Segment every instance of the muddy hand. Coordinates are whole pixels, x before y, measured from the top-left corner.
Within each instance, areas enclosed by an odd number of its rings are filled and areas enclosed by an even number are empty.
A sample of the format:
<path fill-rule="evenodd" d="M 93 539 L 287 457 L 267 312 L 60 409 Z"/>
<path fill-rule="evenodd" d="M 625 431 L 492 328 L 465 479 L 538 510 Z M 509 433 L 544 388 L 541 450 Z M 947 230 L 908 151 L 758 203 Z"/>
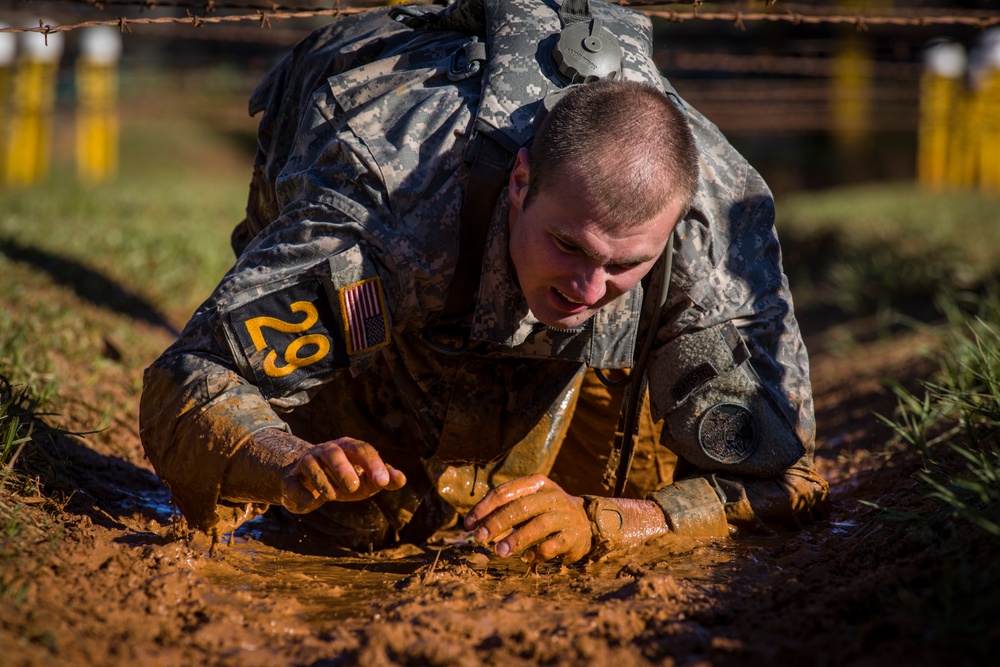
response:
<path fill-rule="evenodd" d="M 531 475 L 502 484 L 489 492 L 465 517 L 465 529 L 472 531 L 477 542 L 481 544 L 496 540 L 495 552 L 502 557 L 522 555 L 533 561 L 561 560 L 565 562 L 573 562 L 585 556 L 591 550 L 592 532 L 582 499 L 571 495 L 550 479 L 542 475 Z"/>
<path fill-rule="evenodd" d="M 296 462 L 288 466 L 282 480 L 282 505 L 292 513 L 305 513 L 313 510 L 328 501 L 353 501 L 366 499 L 384 489 L 393 491 L 400 488 L 407 482 L 402 472 L 383 462 L 374 447 L 364 442 L 346 437 L 317 445 L 308 451 Z"/>

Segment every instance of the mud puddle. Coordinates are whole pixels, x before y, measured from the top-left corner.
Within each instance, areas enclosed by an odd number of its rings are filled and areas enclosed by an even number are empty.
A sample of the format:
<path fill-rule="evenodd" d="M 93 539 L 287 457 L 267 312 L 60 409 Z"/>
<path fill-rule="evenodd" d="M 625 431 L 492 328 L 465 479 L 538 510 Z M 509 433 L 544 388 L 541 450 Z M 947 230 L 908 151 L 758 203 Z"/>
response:
<path fill-rule="evenodd" d="M 550 604 L 579 609 L 596 600 L 613 596 L 637 579 L 678 581 L 682 586 L 708 588 L 723 584 L 731 574 L 735 562 L 745 559 L 746 544 L 727 540 L 713 541 L 675 538 L 649 544 L 617 558 L 569 566 L 554 564 L 533 565 L 517 559 L 495 557 L 484 547 L 472 543 L 466 533 L 455 531 L 441 534 L 425 546 L 408 546 L 365 554 L 325 556 L 305 555 L 272 546 L 258 538 L 265 531 L 240 529 L 234 538 L 218 548 L 213 557 L 206 551 L 200 573 L 213 584 L 227 591 L 249 593 L 255 598 L 292 597 L 299 602 L 304 621 L 321 625 L 334 620 L 378 618 L 381 610 L 428 593 L 456 587 L 474 591 L 475 598 L 499 600 L 527 596 L 543 596 Z"/>

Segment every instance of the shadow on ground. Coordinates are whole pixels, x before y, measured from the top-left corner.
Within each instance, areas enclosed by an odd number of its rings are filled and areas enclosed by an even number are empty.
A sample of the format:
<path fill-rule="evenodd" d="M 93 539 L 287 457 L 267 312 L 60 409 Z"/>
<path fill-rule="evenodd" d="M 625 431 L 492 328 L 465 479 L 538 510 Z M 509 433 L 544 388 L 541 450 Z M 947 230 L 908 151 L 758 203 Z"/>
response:
<path fill-rule="evenodd" d="M 56 282 L 72 290 L 83 300 L 105 309 L 145 322 L 174 336 L 180 333 L 170 324 L 165 315 L 147 300 L 100 272 L 76 260 L 23 244 L 11 238 L 0 237 L 0 253 L 12 261 L 28 264 L 47 274 Z"/>

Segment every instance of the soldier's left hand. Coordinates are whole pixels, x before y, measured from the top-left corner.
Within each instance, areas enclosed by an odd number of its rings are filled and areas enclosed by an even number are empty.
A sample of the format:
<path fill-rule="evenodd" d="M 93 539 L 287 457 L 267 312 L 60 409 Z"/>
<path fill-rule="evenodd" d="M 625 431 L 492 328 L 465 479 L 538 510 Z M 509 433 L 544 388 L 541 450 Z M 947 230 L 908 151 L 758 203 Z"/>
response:
<path fill-rule="evenodd" d="M 581 498 L 569 494 L 545 475 L 536 474 L 507 482 L 490 491 L 466 516 L 464 525 L 467 530 L 474 531 L 474 538 L 481 544 L 496 540 L 495 551 L 501 557 L 522 555 L 530 561 L 544 561 L 558 559 L 564 562 L 572 562 L 583 558 L 591 549 L 592 535 L 590 523 Z"/>

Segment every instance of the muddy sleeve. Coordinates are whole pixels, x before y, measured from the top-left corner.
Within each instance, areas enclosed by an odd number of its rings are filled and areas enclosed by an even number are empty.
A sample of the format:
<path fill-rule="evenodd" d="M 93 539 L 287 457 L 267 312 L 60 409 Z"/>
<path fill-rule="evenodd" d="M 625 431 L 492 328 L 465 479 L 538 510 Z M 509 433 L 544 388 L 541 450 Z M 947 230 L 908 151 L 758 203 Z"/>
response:
<path fill-rule="evenodd" d="M 378 349 L 388 344 L 392 333 L 391 301 L 386 285 L 395 284 L 393 275 L 371 259 L 365 243 L 352 240 L 350 233 L 331 229 L 318 240 L 311 237 L 317 225 L 309 222 L 311 229 L 294 249 L 302 266 L 285 258 L 270 262 L 265 272 L 246 254 L 191 320 L 180 338 L 145 373 L 140 416 L 142 441 L 148 456 L 192 526 L 205 530 L 215 523 L 222 479 L 230 458 L 264 428 L 288 429 L 279 414 L 308 402 L 324 384 L 337 381 L 344 372 L 361 373 Z M 292 253 L 292 234 L 282 233 L 281 252 Z M 327 242 L 351 240 L 344 248 Z"/>
<path fill-rule="evenodd" d="M 684 489 L 667 487 L 651 495 L 666 510 L 690 494 L 702 494 L 711 486 L 732 525 L 797 524 L 824 514 L 828 487 L 812 467 L 815 432 L 808 357 L 797 325 L 774 224 L 774 200 L 762 179 L 707 120 L 691 109 L 689 115 L 701 155 L 701 184 L 693 206 L 674 234 L 675 261 L 665 316 L 658 331 L 647 372 L 652 412 L 656 419 L 664 419 L 662 442 L 682 459 L 681 469 L 687 468 L 709 483 L 691 483 Z"/>
<path fill-rule="evenodd" d="M 279 415 L 309 401 L 324 384 L 337 381 L 344 373 L 360 374 L 390 339 L 405 270 L 391 260 L 382 231 L 389 217 L 381 184 L 364 162 L 371 157 L 358 154 L 358 142 L 347 132 L 324 132 L 324 126 L 337 120 L 328 107 L 318 103 L 305 123 L 287 169 L 275 185 L 282 213 L 248 247 L 187 325 L 180 339 L 146 370 L 141 405 L 141 436 L 147 455 L 189 522 L 198 529 L 208 529 L 217 522 L 221 483 L 229 461 L 260 429 L 273 428 L 289 430 Z"/>
<path fill-rule="evenodd" d="M 207 531 L 220 520 L 217 513 L 222 479 L 230 458 L 252 438 L 253 433 L 268 427 L 284 428 L 284 424 L 255 387 L 227 365 L 226 361 L 201 352 L 177 350 L 166 354 L 146 370 L 140 406 L 141 439 L 146 453 L 160 478 L 172 492 L 174 501 L 192 527 Z M 193 343 L 193 336 L 185 341 Z"/>

